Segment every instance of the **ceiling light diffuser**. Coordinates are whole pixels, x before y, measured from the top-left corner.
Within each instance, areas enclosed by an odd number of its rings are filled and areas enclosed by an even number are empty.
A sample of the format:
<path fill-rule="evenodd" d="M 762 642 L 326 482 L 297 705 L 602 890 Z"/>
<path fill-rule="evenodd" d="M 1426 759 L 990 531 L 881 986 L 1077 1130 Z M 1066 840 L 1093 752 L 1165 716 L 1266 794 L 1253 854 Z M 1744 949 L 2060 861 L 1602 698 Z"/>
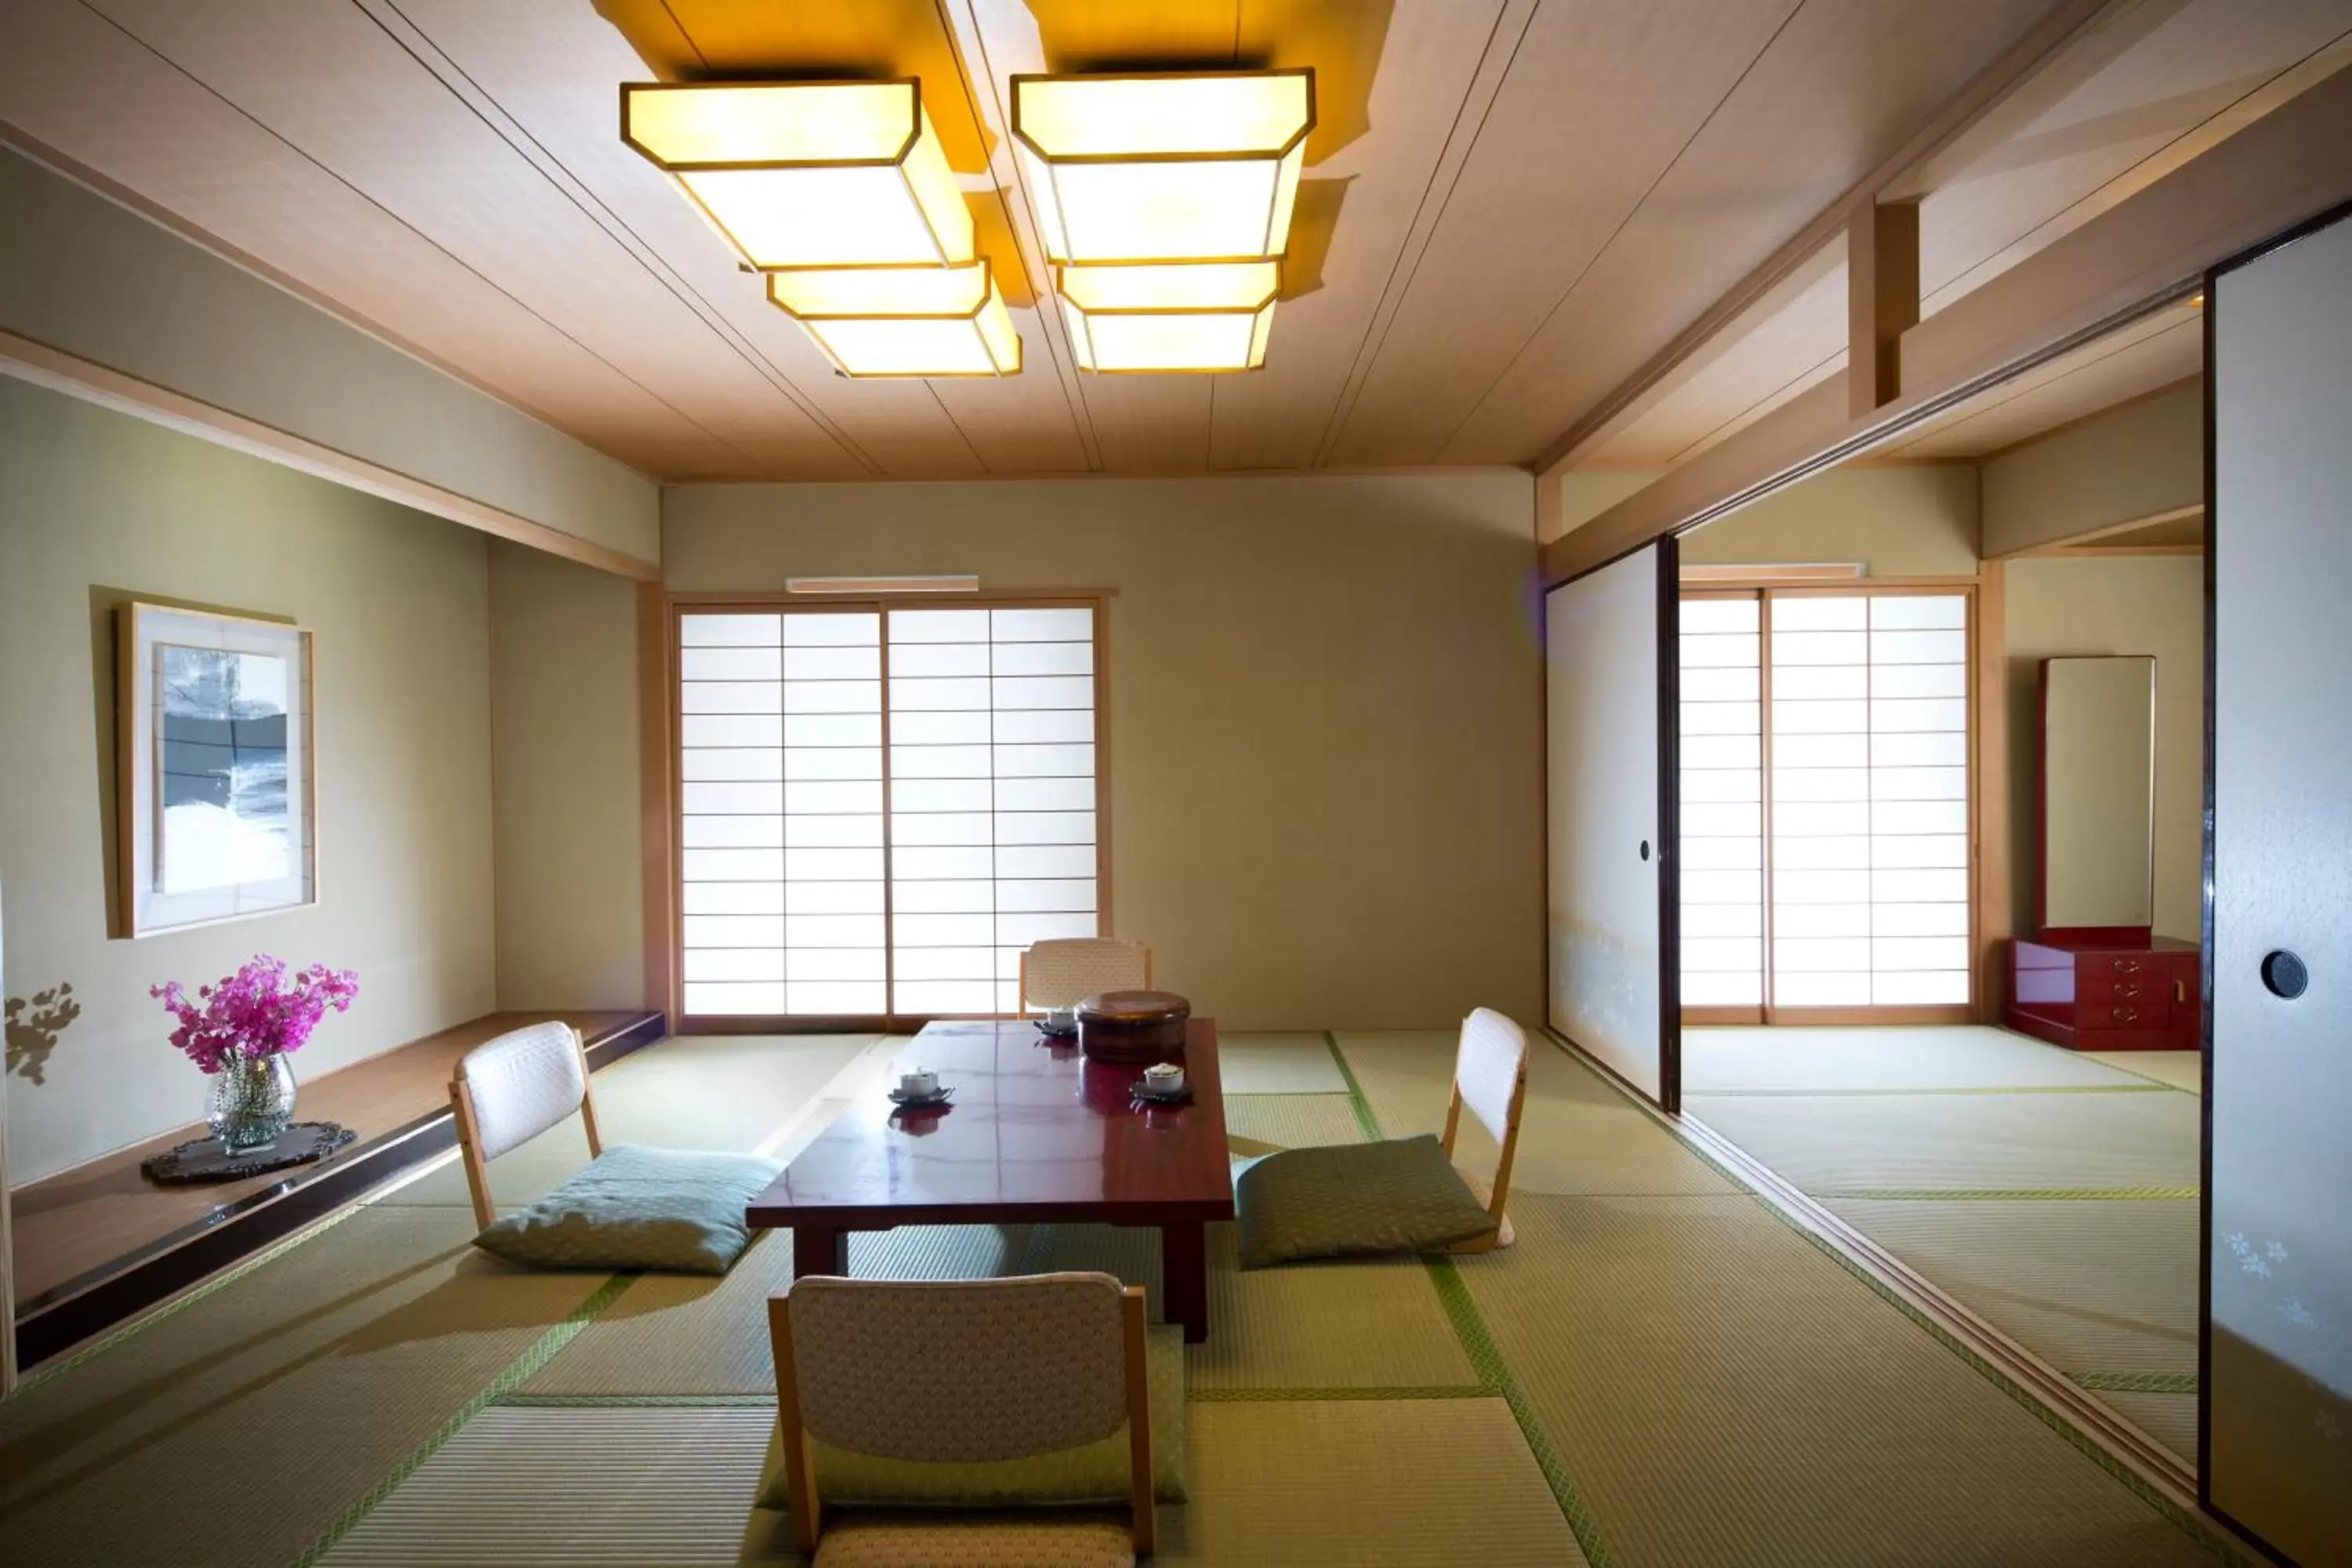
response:
<path fill-rule="evenodd" d="M 875 268 L 777 271 L 768 273 L 770 299 L 802 324 L 843 374 L 854 377 L 1012 375 L 1022 369 L 1022 346 L 987 258 L 961 266 L 915 268 Z"/>
<path fill-rule="evenodd" d="M 1139 264 L 1059 267 L 1055 282 L 1079 367 L 1099 373 L 1209 373 L 1250 370 L 1262 365 L 1281 277 L 1278 260 L 1234 263 Z"/>
<path fill-rule="evenodd" d="M 1069 76 L 1014 75 L 1011 126 L 1048 258 L 1057 263 L 1257 259 L 1279 256 L 1285 248 L 1307 135 L 1315 124 L 1313 70 L 1301 68 L 1206 74 L 1177 72 Z"/>
<path fill-rule="evenodd" d="M 970 262 L 974 255 L 971 215 L 920 100 L 919 82 L 910 79 L 806 83 L 630 83 L 622 86 L 622 135 L 625 142 L 672 175 L 750 266 L 761 270 L 860 266 L 937 266 Z"/>

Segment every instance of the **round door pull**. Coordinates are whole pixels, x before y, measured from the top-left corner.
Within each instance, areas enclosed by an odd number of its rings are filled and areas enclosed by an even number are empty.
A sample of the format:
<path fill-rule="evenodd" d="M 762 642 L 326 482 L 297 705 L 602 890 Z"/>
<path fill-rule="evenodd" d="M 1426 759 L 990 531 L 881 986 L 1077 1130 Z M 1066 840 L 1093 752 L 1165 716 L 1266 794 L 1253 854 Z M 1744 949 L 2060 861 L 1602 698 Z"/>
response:
<path fill-rule="evenodd" d="M 2308 986 L 2308 974 L 2305 965 L 2298 956 L 2285 950 L 2276 950 L 2265 956 L 2262 962 L 2260 971 L 2263 983 L 2271 993 L 2282 999 L 2292 1000 L 2303 994 Z"/>
<path fill-rule="evenodd" d="M 1642 840 L 1639 846 L 1639 854 L 1642 860 L 1646 862 L 1650 859 L 1651 850 L 1649 840 Z"/>

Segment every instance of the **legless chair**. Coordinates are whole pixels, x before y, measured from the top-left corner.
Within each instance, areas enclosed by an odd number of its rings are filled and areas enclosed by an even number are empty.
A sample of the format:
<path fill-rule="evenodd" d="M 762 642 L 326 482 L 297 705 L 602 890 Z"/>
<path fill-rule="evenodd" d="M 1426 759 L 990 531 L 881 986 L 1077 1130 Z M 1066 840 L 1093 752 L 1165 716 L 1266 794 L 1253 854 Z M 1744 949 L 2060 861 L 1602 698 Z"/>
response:
<path fill-rule="evenodd" d="M 1155 1544 L 1144 1289 L 1102 1273 L 1067 1273 L 963 1281 L 880 1281 L 815 1276 L 769 1298 L 782 1452 L 796 1545 L 821 1568 L 911 1568 L 917 1564 L 1128 1565 Z M 1128 1521 L 1058 1511 L 1036 1517 L 1004 1512 L 847 1514 L 829 1530 L 811 1439 L 872 1456 L 917 1461 L 982 1463 L 1045 1454 L 1111 1437 L 1123 1422 L 1129 1428 Z"/>
<path fill-rule="evenodd" d="M 487 1230 L 498 1218 L 488 1182 L 487 1163 L 580 1111 L 592 1160 L 603 1153 L 582 1035 L 565 1023 L 550 1021 L 501 1035 L 465 1054 L 449 1088 L 463 1160 L 477 1220 Z"/>
<path fill-rule="evenodd" d="M 1456 1252 L 1481 1252 L 1512 1245 L 1514 1237 L 1505 1209 L 1527 1089 L 1528 1041 L 1518 1025 L 1498 1012 L 1480 1007 L 1465 1019 L 1460 1037 L 1454 1089 L 1441 1141 L 1448 1158 L 1453 1157 L 1460 1116 L 1465 1105 L 1496 1141 L 1500 1151 L 1491 1183 L 1465 1171 L 1459 1173 L 1497 1222 L 1494 1235 L 1452 1247 Z"/>
<path fill-rule="evenodd" d="M 1144 944 L 1107 938 L 1041 940 L 1024 952 L 1019 969 L 1021 1012 L 1024 1017 L 1034 1010 L 1073 1006 L 1087 996 L 1110 991 L 1150 989 L 1151 980 L 1151 951 Z"/>

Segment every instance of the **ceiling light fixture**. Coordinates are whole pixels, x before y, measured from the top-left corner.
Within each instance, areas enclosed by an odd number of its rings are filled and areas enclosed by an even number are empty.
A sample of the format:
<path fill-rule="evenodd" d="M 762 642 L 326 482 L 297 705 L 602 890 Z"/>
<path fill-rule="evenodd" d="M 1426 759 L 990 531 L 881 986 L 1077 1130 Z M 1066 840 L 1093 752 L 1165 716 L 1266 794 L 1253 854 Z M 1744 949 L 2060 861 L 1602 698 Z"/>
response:
<path fill-rule="evenodd" d="M 1171 72 L 1064 76 L 1014 75 L 1011 125 L 1048 259 L 1056 263 L 1266 259 L 1285 250 L 1307 135 L 1315 124 L 1314 71 L 1299 68 L 1213 73 Z"/>
<path fill-rule="evenodd" d="M 770 300 L 802 324 L 843 374 L 853 377 L 1012 375 L 1022 370 L 1022 346 L 987 258 L 960 266 L 914 268 L 863 268 L 777 271 L 767 274 Z"/>
<path fill-rule="evenodd" d="M 1125 264 L 1057 267 L 1055 280 L 1075 355 L 1081 369 L 1100 373 L 1210 373 L 1251 370 L 1262 365 L 1275 303 L 1280 289 L 1281 264 L 1274 259 L 1234 263 Z"/>
<path fill-rule="evenodd" d="M 749 266 L 757 269 L 858 267 L 937 267 L 969 262 L 974 258 L 972 219 L 911 78 L 893 80 L 798 83 L 626 83 L 621 89 L 622 140 L 673 176 Z"/>

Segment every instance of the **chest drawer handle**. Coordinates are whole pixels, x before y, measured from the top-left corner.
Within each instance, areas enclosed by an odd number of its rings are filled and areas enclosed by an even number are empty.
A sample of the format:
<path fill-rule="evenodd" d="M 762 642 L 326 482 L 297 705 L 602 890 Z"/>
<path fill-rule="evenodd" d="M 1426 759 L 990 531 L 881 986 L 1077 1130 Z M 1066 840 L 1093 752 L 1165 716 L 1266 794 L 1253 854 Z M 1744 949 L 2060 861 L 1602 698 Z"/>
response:
<path fill-rule="evenodd" d="M 2140 993 L 2141 987 L 2137 983 L 2132 982 L 2117 983 L 2113 988 L 2115 996 L 2125 998 L 2137 997 Z"/>
<path fill-rule="evenodd" d="M 2112 965 L 2115 972 L 2122 973 L 2136 973 L 2143 967 L 2140 960 L 2130 958 L 2116 958 Z"/>
<path fill-rule="evenodd" d="M 2138 1017 L 2138 1010 L 2134 1006 L 2118 1006 L 2111 1009 L 2111 1016 L 2114 1022 L 2120 1024 L 2133 1022 Z"/>

